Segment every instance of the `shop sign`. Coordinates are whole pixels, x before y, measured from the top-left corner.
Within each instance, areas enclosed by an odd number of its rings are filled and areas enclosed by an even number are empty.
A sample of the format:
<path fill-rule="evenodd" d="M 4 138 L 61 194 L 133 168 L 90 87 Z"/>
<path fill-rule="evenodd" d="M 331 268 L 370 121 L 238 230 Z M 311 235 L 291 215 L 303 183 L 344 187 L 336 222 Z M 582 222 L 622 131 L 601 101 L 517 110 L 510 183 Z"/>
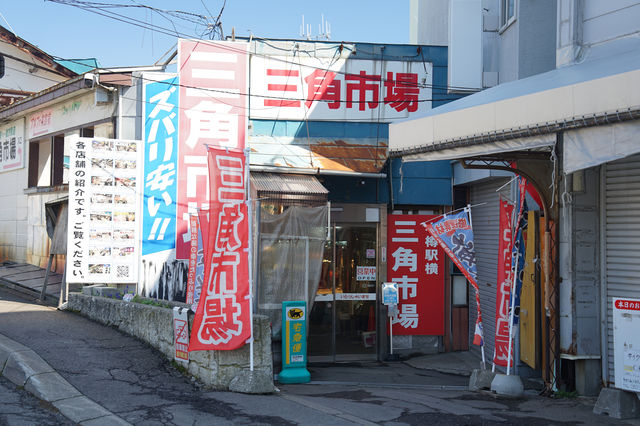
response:
<path fill-rule="evenodd" d="M 53 110 L 49 109 L 45 109 L 47 110 L 40 111 L 32 115 L 29 119 L 29 133 L 31 138 L 46 134 L 51 132 L 51 128 L 52 120 Z"/>
<path fill-rule="evenodd" d="M 435 217 L 430 215 L 388 215 L 388 244 L 389 261 L 387 268 L 387 278 L 397 285 L 399 295 L 398 314 L 392 321 L 394 335 L 444 335 L 444 253 L 433 236 L 429 235 L 421 224 Z"/>
<path fill-rule="evenodd" d="M 382 303 L 385 305 L 397 305 L 399 301 L 397 284 L 392 282 L 388 283 L 383 283 L 382 292 Z"/>
<path fill-rule="evenodd" d="M 376 266 L 357 266 L 356 271 L 356 281 L 375 281 L 377 277 L 376 272 Z"/>
<path fill-rule="evenodd" d="M 189 312 L 187 308 L 174 307 L 173 312 L 174 346 L 175 350 L 174 357 L 176 361 L 184 362 L 188 362 L 189 358 L 188 349 L 189 338 L 188 321 L 187 313 Z"/>
<path fill-rule="evenodd" d="M 37 111 L 27 117 L 27 131 L 28 139 L 32 139 L 45 135 L 60 132 L 70 128 L 85 126 L 88 123 L 93 123 L 113 118 L 113 102 L 95 103 L 95 92 L 91 92 L 60 103 L 52 107 Z M 94 90 L 104 90 L 101 87 Z"/>
<path fill-rule="evenodd" d="M 143 112 L 144 124 L 144 187 L 142 227 L 142 256 L 175 249 L 175 243 L 177 186 L 178 131 L 178 86 L 177 77 L 161 79 L 154 74 L 145 74 Z M 164 260 L 170 255 L 167 253 Z"/>
<path fill-rule="evenodd" d="M 0 127 L 0 173 L 3 172 L 20 169 L 24 167 L 25 148 L 24 135 L 24 121 L 21 119 L 16 121 L 12 122 L 5 126 Z"/>
<path fill-rule="evenodd" d="M 178 45 L 178 63 L 180 87 L 179 134 L 179 144 L 177 210 L 176 259 L 188 259 L 190 242 L 189 215 L 197 213 L 197 209 L 208 208 L 209 188 L 206 145 L 244 150 L 247 122 L 247 87 L 248 43 L 242 42 L 188 40 L 180 39 Z"/>
<path fill-rule="evenodd" d="M 344 301 L 355 301 L 372 300 L 376 300 L 376 293 L 335 293 L 335 300 Z M 318 297 L 316 297 L 315 301 L 319 301 Z M 332 300 L 330 298 L 326 300 Z"/>
<path fill-rule="evenodd" d="M 135 283 L 139 280 L 137 274 L 139 250 L 139 206 L 141 170 L 138 166 L 141 162 L 140 141 L 98 138 L 74 138 L 70 145 L 69 203 L 67 265 L 67 281 L 74 283 Z"/>
<path fill-rule="evenodd" d="M 620 298 L 613 298 L 613 328 L 614 356 L 615 387 L 634 392 L 640 392 L 640 333 L 637 332 L 640 328 L 640 299 Z"/>
<path fill-rule="evenodd" d="M 258 106 L 251 109 L 251 119 L 304 120 L 323 120 L 338 121 L 349 120 L 387 122 L 395 119 L 406 118 L 415 113 L 425 112 L 431 109 L 432 64 L 426 62 L 383 61 L 347 59 L 348 49 L 342 54 L 338 53 L 331 57 L 305 56 L 268 56 L 254 55 L 251 60 L 251 104 Z"/>
<path fill-rule="evenodd" d="M 287 368 L 306 367 L 306 302 L 283 302 L 283 343 L 283 368 Z"/>

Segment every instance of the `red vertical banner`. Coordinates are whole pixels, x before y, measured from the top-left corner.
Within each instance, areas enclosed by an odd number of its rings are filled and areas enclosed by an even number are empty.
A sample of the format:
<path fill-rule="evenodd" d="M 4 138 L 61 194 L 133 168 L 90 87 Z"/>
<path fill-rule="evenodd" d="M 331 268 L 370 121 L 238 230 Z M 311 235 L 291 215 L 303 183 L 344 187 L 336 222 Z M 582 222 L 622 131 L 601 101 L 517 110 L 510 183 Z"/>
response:
<path fill-rule="evenodd" d="M 189 350 L 228 350 L 235 349 L 245 344 L 251 336 L 250 316 L 249 271 L 249 214 L 245 196 L 246 192 L 246 159 L 244 151 L 209 147 L 208 167 L 211 189 L 209 215 L 209 227 L 205 260 L 204 282 L 192 329 Z"/>
<path fill-rule="evenodd" d="M 244 150 L 247 124 L 248 43 L 204 40 L 188 40 L 180 39 L 178 45 L 178 66 L 180 82 L 179 97 L 179 139 L 176 250 L 176 259 L 189 259 L 190 248 L 189 215 L 197 213 L 197 209 L 208 208 L 209 187 L 206 145 L 211 145 Z"/>
<path fill-rule="evenodd" d="M 398 315 L 393 322 L 393 335 L 444 335 L 444 298 L 445 254 L 434 237 L 429 235 L 421 223 L 436 217 L 429 215 L 388 215 L 388 263 L 387 278 L 398 284 L 399 296 Z"/>
<path fill-rule="evenodd" d="M 512 229 L 512 217 L 514 206 L 502 199 L 500 200 L 499 221 L 499 252 L 497 276 L 497 280 L 495 338 L 495 350 L 493 360 L 494 364 L 505 367 L 508 365 L 509 324 L 509 313 L 510 291 L 513 280 L 512 271 L 512 250 L 513 246 Z M 513 356 L 510 362 L 513 363 Z"/>

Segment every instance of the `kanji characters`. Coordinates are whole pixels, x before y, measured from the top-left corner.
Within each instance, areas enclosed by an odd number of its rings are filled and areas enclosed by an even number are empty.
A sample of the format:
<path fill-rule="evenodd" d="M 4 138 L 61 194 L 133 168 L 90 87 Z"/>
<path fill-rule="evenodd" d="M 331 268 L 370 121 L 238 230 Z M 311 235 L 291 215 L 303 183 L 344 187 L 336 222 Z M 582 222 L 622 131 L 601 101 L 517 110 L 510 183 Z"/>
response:
<path fill-rule="evenodd" d="M 451 240 L 453 244 L 453 248 L 452 250 L 457 257 L 463 262 L 467 263 L 471 267 L 475 266 L 476 262 L 474 249 L 474 245 L 473 241 L 465 242 L 465 236 L 462 232 L 452 235 Z"/>
<path fill-rule="evenodd" d="M 209 295 L 205 301 L 203 319 L 201 326 L 198 331 L 198 337 L 200 341 L 204 343 L 215 344 L 226 343 L 234 336 L 240 335 L 242 331 L 242 323 L 238 319 L 240 312 L 240 305 L 235 302 L 234 296 Z"/>
<path fill-rule="evenodd" d="M 336 109 L 340 107 L 340 99 L 341 93 L 339 80 L 334 80 L 337 73 L 317 69 L 305 78 L 305 80 L 308 86 L 307 95 L 307 100 L 305 103 L 308 109 L 314 101 L 319 100 L 332 101 L 327 104 L 330 109 Z"/>
<path fill-rule="evenodd" d="M 383 101 L 399 112 L 405 110 L 409 112 L 415 112 L 418 108 L 418 97 L 421 89 L 418 87 L 417 74 L 413 73 L 396 73 L 396 77 L 394 80 L 392 72 L 387 72 L 387 77 L 384 84 L 386 88 L 386 95 Z"/>
<path fill-rule="evenodd" d="M 400 312 L 397 317 L 393 322 L 398 323 L 402 326 L 406 328 L 418 328 L 419 318 L 417 311 L 417 304 L 402 304 L 400 307 Z"/>
<path fill-rule="evenodd" d="M 360 71 L 360 74 L 348 74 L 344 77 L 346 81 L 355 81 L 355 83 L 346 83 L 346 108 L 352 108 L 353 104 L 354 92 L 358 92 L 358 108 L 360 111 L 364 111 L 366 105 L 371 109 L 377 108 L 379 100 L 379 83 L 381 79 L 381 75 L 369 75 L 364 71 Z M 370 92 L 372 99 L 367 102 L 367 93 Z"/>
<path fill-rule="evenodd" d="M 417 255 L 412 250 L 399 247 L 392 255 L 394 259 L 393 270 L 396 271 L 401 267 L 408 267 L 411 272 L 417 271 Z"/>

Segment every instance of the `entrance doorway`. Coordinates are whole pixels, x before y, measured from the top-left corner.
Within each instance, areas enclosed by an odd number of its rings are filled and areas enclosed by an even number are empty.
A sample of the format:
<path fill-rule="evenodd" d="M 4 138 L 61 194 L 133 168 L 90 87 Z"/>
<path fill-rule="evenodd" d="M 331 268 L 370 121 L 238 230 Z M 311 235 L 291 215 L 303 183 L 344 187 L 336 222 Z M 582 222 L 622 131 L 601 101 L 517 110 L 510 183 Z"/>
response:
<path fill-rule="evenodd" d="M 331 238 L 325 245 L 321 279 L 310 316 L 308 347 L 310 361 L 341 361 L 375 359 L 377 355 L 376 310 L 378 232 L 376 223 L 334 223 L 330 232 Z"/>

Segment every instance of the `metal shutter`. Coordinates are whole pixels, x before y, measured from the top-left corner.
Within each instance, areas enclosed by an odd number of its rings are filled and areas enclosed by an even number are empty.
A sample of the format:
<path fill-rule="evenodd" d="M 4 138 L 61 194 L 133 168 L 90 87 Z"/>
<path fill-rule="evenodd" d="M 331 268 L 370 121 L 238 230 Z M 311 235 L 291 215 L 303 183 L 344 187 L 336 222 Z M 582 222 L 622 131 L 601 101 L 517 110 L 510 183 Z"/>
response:
<path fill-rule="evenodd" d="M 640 156 L 636 155 L 625 159 L 606 164 L 605 169 L 605 243 L 605 280 L 607 300 L 607 342 L 608 364 L 608 379 L 609 383 L 614 383 L 614 363 L 612 305 L 612 297 L 619 297 L 640 298 L 640 231 Z"/>
<path fill-rule="evenodd" d="M 499 229 L 499 198 L 501 193 L 508 198 L 511 185 L 507 185 L 498 192 L 498 188 L 506 184 L 509 179 L 496 179 L 471 186 L 471 195 L 472 217 L 478 274 L 478 282 L 480 293 L 481 312 L 483 321 L 485 356 L 486 360 L 490 366 L 493 357 L 495 329 L 495 316 Z M 474 291 L 470 288 L 469 303 L 470 350 L 480 355 L 480 347 L 472 344 L 476 319 L 476 307 Z"/>

